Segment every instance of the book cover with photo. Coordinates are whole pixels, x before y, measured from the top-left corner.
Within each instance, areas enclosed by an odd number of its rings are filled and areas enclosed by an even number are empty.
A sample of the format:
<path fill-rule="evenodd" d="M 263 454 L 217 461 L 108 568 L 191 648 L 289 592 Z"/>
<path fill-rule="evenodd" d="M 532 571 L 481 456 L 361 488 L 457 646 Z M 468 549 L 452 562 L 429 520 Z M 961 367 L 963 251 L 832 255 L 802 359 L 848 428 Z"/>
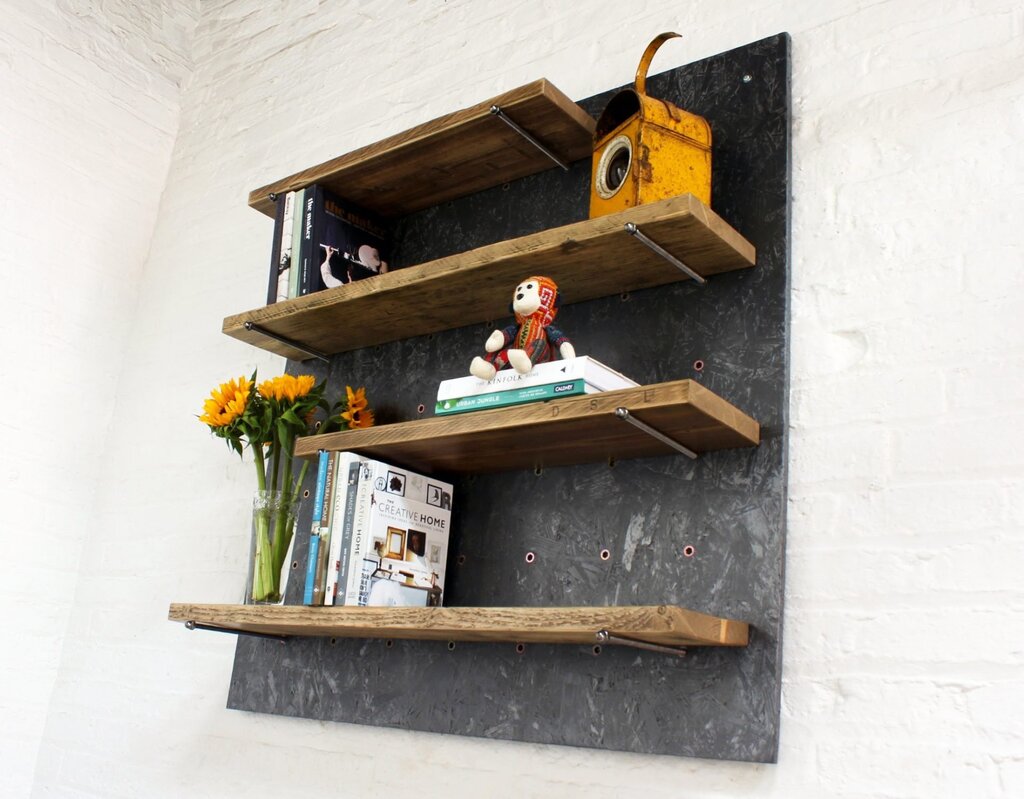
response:
<path fill-rule="evenodd" d="M 451 521 L 453 486 L 447 482 L 375 460 L 368 460 L 360 477 L 360 487 L 351 554 L 352 561 L 345 604 L 376 606 L 409 606 L 430 607 L 442 605 Z"/>
<path fill-rule="evenodd" d="M 315 184 L 306 189 L 302 213 L 302 237 L 298 262 L 301 273 L 299 295 L 308 294 L 388 272 L 388 233 L 383 221 L 371 214 L 344 201 L 324 186 Z"/>

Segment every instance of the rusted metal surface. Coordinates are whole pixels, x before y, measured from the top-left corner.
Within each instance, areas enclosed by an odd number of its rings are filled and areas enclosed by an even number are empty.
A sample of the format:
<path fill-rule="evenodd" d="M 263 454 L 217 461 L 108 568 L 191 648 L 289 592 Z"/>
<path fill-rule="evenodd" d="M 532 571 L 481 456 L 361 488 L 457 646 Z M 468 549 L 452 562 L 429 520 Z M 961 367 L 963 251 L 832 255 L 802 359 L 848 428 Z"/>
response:
<path fill-rule="evenodd" d="M 594 137 L 589 214 L 591 218 L 621 211 L 627 208 L 687 193 L 692 194 L 706 204 L 711 205 L 711 131 L 706 119 L 681 109 L 669 102 L 646 95 L 646 74 L 654 54 L 663 42 L 679 34 L 663 33 L 651 42 L 640 61 L 633 88 L 624 89 L 612 98 L 598 120 Z"/>

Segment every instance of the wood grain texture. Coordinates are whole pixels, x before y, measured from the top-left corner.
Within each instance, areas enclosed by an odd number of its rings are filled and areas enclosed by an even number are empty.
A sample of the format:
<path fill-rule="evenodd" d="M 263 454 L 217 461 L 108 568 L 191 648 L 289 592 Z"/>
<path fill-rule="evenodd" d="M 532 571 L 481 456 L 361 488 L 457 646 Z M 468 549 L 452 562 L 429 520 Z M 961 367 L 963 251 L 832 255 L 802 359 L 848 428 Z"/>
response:
<path fill-rule="evenodd" d="M 618 460 L 676 453 L 669 446 L 615 416 L 616 408 L 626 407 L 634 417 L 698 453 L 759 444 L 759 423 L 691 379 L 491 410 L 429 418 L 359 430 L 350 430 L 298 439 L 294 453 L 301 457 L 314 458 L 319 449 L 351 451 L 425 472 L 476 473 L 599 462 L 613 457 Z"/>
<path fill-rule="evenodd" d="M 564 305 L 689 279 L 685 274 L 625 232 L 625 223 L 634 222 L 644 233 L 703 276 L 752 267 L 757 259 L 754 247 L 720 217 L 690 194 L 498 243 L 228 317 L 223 322 L 223 333 L 292 359 L 305 360 L 309 354 L 245 328 L 246 321 L 329 355 L 485 321 L 507 319 L 510 291 L 524 276 L 546 274 L 558 283 Z"/>
<path fill-rule="evenodd" d="M 596 644 L 598 630 L 608 630 L 611 634 L 659 644 L 682 646 L 747 646 L 749 625 L 674 606 L 571 607 L 524 608 L 454 607 L 428 608 L 210 605 L 171 603 L 168 619 L 178 622 L 193 622 L 233 630 L 291 636 L 377 638 L 494 642 Z"/>
<path fill-rule="evenodd" d="M 276 208 L 269 195 L 298 189 L 319 182 L 343 198 L 384 217 L 397 217 L 554 167 L 554 162 L 490 112 L 491 105 L 499 105 L 504 112 L 567 163 L 590 156 L 594 120 L 546 79 L 541 79 L 465 109 L 438 118 L 250 192 L 248 205 L 272 217 Z"/>

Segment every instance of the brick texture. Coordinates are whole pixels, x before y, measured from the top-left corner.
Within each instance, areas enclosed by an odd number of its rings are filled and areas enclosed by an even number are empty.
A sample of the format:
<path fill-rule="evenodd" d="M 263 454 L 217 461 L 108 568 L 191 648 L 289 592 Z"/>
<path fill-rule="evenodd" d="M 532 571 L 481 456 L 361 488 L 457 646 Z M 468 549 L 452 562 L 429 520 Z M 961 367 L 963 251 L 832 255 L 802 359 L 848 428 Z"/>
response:
<path fill-rule="evenodd" d="M 1024 796 L 1024 546 L 1022 255 L 1019 238 L 1024 117 L 1024 9 L 1011 0 L 647 3 L 432 0 L 367 4 L 233 0 L 197 3 L 0 2 L 0 88 L 14 101 L 0 118 L 5 279 L 20 289 L 3 297 L 4 540 L 8 548 L 0 597 L 22 651 L 2 667 L 0 713 L 19 722 L 0 729 L 0 795 L 50 797 L 375 795 L 410 790 L 421 796 L 751 797 L 788 799 Z M 224 706 L 233 648 L 230 637 L 191 633 L 163 621 L 169 601 L 235 601 L 241 596 L 250 476 L 193 418 L 210 386 L 230 376 L 279 370 L 281 361 L 219 334 L 222 317 L 262 303 L 271 221 L 245 207 L 248 189 L 543 75 L 577 98 L 629 81 L 647 40 L 670 28 L 686 34 L 658 52 L 655 72 L 788 29 L 793 37 L 794 124 L 790 488 L 782 737 L 779 765 L 760 766 L 525 745 L 227 712 Z"/>

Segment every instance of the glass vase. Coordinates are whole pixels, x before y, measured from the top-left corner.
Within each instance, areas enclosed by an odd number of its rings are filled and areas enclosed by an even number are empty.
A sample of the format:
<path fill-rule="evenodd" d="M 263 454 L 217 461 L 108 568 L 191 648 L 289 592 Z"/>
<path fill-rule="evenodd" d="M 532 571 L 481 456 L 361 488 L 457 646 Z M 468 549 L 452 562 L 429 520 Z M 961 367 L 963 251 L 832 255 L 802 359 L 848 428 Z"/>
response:
<path fill-rule="evenodd" d="M 289 559 L 299 513 L 299 500 L 287 492 L 266 490 L 254 492 L 253 503 L 248 575 L 244 599 L 244 604 L 282 604 L 290 567 Z"/>

